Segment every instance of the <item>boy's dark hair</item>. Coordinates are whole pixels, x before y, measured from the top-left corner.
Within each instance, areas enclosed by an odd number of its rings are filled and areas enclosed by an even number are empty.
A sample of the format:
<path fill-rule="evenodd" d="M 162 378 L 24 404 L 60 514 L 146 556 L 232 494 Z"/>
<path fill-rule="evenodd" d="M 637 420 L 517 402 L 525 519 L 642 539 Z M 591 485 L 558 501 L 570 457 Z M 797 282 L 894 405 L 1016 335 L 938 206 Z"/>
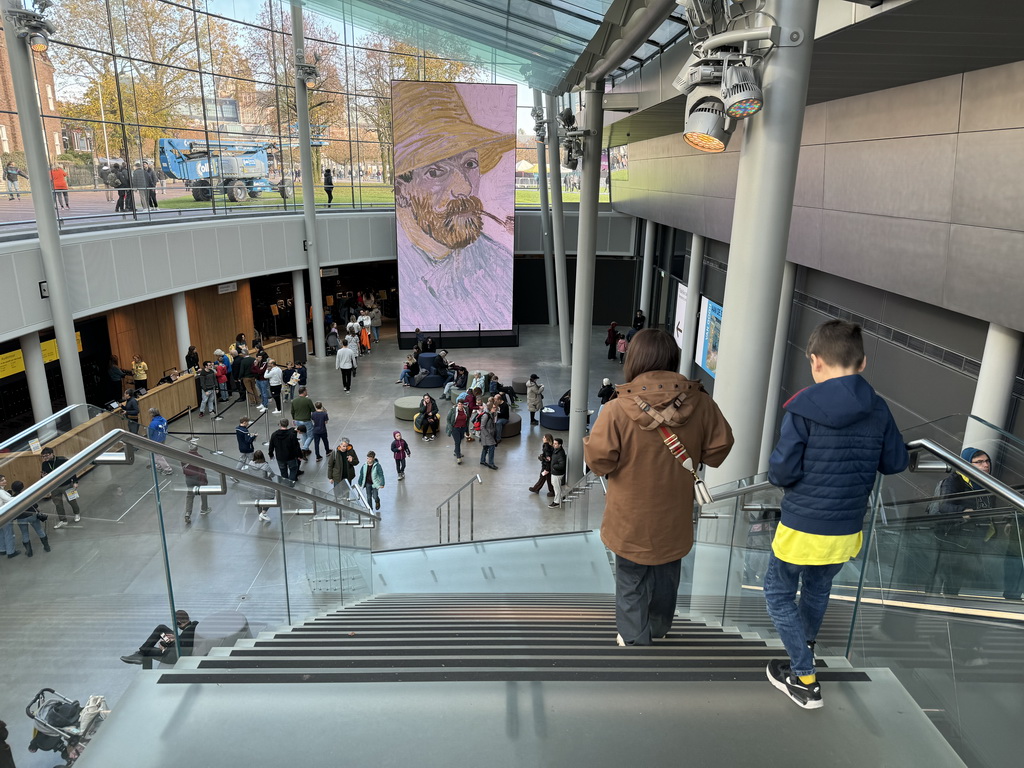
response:
<path fill-rule="evenodd" d="M 245 425 L 249 423 L 249 421 L 250 421 L 248 417 L 242 417 L 238 420 L 240 425 Z"/>
<path fill-rule="evenodd" d="M 661 329 L 646 329 L 636 333 L 629 347 L 624 370 L 625 381 L 631 381 L 636 377 L 646 372 L 664 370 L 678 372 L 680 360 L 680 351 L 673 337 Z"/>
<path fill-rule="evenodd" d="M 829 365 L 845 368 L 857 368 L 865 358 L 861 327 L 857 324 L 837 319 L 823 323 L 813 330 L 809 337 L 806 350 L 806 356 L 815 355 Z"/>

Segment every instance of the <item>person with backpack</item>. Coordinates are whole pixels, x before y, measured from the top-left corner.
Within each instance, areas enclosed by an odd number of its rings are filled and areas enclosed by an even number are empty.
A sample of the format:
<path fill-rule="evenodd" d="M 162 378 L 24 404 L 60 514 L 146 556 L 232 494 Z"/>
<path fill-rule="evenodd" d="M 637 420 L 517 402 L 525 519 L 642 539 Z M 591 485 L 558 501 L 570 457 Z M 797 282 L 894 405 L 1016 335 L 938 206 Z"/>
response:
<path fill-rule="evenodd" d="M 411 450 L 407 442 L 403 439 L 400 431 L 393 431 L 393 440 L 390 447 L 393 454 L 396 466 L 397 480 L 404 480 L 407 457 L 411 456 Z"/>
<path fill-rule="evenodd" d="M 164 444 L 166 440 L 168 432 L 168 422 L 160 413 L 158 409 L 154 407 L 149 409 L 150 421 L 147 427 L 147 437 L 154 442 Z M 158 470 L 165 475 L 171 475 L 173 471 L 166 458 L 161 454 L 154 452 L 153 457 Z"/>

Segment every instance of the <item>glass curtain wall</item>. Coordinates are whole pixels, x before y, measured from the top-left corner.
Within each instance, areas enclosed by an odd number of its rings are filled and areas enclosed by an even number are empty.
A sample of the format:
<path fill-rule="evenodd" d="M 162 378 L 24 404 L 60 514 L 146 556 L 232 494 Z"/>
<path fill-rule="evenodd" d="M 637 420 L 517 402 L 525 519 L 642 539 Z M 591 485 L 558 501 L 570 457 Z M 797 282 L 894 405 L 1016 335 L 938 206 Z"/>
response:
<path fill-rule="evenodd" d="M 20 196 L 0 208 L 0 233 L 34 230 L 32 194 L 44 194 L 56 205 L 62 227 L 141 221 L 177 221 L 183 216 L 236 215 L 300 209 L 304 195 L 313 194 L 320 209 L 392 207 L 390 81 L 396 80 L 496 81 L 491 62 L 473 60 L 459 40 L 417 34 L 410 45 L 408 30 L 366 30 L 349 18 L 328 18 L 305 10 L 306 61 L 316 64 L 315 86 L 309 97 L 313 144 L 313 179 L 301 179 L 295 104 L 291 11 L 288 0 L 59 0 L 45 13 L 57 29 L 48 51 L 33 57 L 53 179 L 20 179 Z M 12 95 L 0 104 L 0 151 L 3 161 L 24 169 L 24 153 Z M 327 169 L 334 179 L 329 202 L 323 179 Z M 66 183 L 67 194 L 53 192 Z"/>

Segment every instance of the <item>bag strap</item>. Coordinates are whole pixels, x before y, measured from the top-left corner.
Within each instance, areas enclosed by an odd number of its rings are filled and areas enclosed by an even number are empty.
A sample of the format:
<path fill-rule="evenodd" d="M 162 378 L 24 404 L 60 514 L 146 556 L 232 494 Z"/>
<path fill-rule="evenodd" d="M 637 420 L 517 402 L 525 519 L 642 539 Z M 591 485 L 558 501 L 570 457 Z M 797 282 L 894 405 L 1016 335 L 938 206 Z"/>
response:
<path fill-rule="evenodd" d="M 654 409 L 645 401 L 638 396 L 633 396 L 636 403 L 647 415 L 651 417 L 654 423 L 651 427 L 639 427 L 648 430 L 656 427 L 661 434 L 663 441 L 670 452 L 689 473 L 694 477 L 695 481 L 700 479 L 694 468 L 693 462 L 683 444 L 676 435 L 665 426 L 666 420 L 662 413 Z M 677 398 L 671 405 L 672 413 L 682 404 Z"/>

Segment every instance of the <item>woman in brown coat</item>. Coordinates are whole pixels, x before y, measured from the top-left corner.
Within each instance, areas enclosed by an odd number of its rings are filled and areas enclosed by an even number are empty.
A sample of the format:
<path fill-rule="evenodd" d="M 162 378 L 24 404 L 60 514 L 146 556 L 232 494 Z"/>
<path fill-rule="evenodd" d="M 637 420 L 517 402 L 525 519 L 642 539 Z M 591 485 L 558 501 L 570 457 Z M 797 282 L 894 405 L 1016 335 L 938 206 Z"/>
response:
<path fill-rule="evenodd" d="M 680 440 L 695 465 L 719 466 L 734 445 L 731 427 L 701 384 L 678 374 L 679 350 L 671 336 L 661 330 L 648 329 L 638 332 L 632 340 L 624 372 L 628 383 L 616 387 L 617 398 L 607 403 L 584 444 L 585 459 L 592 472 L 608 477 L 606 505 L 601 532 L 602 541 L 616 556 L 616 617 L 618 645 L 649 645 L 652 638 L 664 637 L 672 626 L 682 559 L 693 545 L 693 478 L 666 446 L 658 426 L 664 426 Z"/>

